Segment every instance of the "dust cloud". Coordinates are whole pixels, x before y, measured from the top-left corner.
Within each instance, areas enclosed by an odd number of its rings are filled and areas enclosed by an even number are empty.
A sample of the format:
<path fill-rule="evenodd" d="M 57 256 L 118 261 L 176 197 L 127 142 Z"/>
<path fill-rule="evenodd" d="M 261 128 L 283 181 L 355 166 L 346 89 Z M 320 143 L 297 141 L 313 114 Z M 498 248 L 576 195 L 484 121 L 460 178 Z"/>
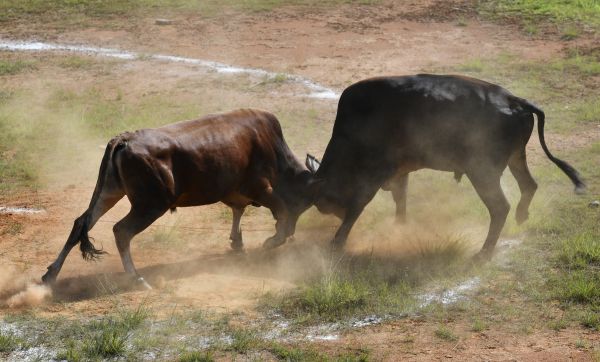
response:
<path fill-rule="evenodd" d="M 39 305 L 52 295 L 52 291 L 48 286 L 36 284 L 31 281 L 31 277 L 19 271 L 13 266 L 5 266 L 0 268 L 0 298 L 5 299 L 2 303 L 10 308 L 29 307 Z"/>
<path fill-rule="evenodd" d="M 27 285 L 26 289 L 10 297 L 6 302 L 9 308 L 29 307 L 39 305 L 43 303 L 47 298 L 51 297 L 52 293 L 51 288 L 45 285 L 41 285 L 31 283 Z"/>

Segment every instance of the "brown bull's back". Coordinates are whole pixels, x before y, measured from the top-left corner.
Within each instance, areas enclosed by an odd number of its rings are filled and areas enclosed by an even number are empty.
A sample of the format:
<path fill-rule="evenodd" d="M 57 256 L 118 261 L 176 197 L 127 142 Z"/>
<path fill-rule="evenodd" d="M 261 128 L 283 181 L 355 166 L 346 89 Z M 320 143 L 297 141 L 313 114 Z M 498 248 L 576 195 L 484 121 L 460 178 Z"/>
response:
<path fill-rule="evenodd" d="M 249 200 L 247 196 L 252 196 L 253 188 L 262 186 L 259 180 L 264 179 L 275 184 L 278 171 L 277 152 L 280 152 L 279 145 L 283 141 L 278 121 L 272 114 L 262 111 L 246 109 L 223 114 L 211 115 L 195 120 L 184 121 L 152 129 L 145 129 L 122 135 L 127 145 L 120 156 L 119 160 L 128 159 L 119 168 L 139 169 L 134 163 L 147 163 L 153 170 L 154 177 L 159 179 L 165 192 L 172 196 L 173 207 L 200 205 L 217 202 L 229 197 L 241 202 Z M 250 193 L 245 197 L 236 194 L 240 192 Z M 126 169 L 120 173 L 129 173 Z"/>

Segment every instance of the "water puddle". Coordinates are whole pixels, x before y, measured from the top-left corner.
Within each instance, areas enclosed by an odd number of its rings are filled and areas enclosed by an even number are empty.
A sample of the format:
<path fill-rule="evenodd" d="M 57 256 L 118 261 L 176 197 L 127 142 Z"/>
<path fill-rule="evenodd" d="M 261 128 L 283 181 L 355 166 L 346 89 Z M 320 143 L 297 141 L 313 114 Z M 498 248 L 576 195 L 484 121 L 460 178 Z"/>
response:
<path fill-rule="evenodd" d="M 20 207 L 0 206 L 0 214 L 18 215 L 21 214 L 36 214 L 45 213 L 46 211 L 42 209 L 32 208 Z"/>
<path fill-rule="evenodd" d="M 0 50 L 17 51 L 58 51 L 73 52 L 114 58 L 126 60 L 147 59 L 158 61 L 191 64 L 215 71 L 219 73 L 230 74 L 243 74 L 256 77 L 265 77 L 269 79 L 273 79 L 283 76 L 286 80 L 300 84 L 310 91 L 308 93 L 298 94 L 298 96 L 321 99 L 337 99 L 340 95 L 334 90 L 319 84 L 309 79 L 297 75 L 272 72 L 266 70 L 255 68 L 244 68 L 213 61 L 171 55 L 157 54 L 149 54 L 110 48 L 76 45 L 47 43 L 43 42 L 35 42 L 0 40 Z"/>

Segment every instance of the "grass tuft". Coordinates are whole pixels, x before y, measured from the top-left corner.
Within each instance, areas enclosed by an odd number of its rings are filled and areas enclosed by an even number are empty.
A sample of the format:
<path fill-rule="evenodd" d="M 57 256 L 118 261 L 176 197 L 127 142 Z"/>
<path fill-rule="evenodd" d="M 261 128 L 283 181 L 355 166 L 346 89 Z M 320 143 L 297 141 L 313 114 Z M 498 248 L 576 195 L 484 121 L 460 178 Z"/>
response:
<path fill-rule="evenodd" d="M 180 355 L 178 361 L 181 362 L 210 362 L 214 361 L 214 357 L 212 352 L 210 351 L 200 352 L 202 351 L 192 351 L 188 352 L 185 352 Z"/>
<path fill-rule="evenodd" d="M 23 341 L 22 339 L 17 337 L 12 334 L 7 334 L 1 333 L 0 336 L 0 353 L 12 352 L 13 351 L 19 349 Z"/>
<path fill-rule="evenodd" d="M 292 362 L 315 361 L 320 361 L 324 358 L 317 352 L 313 350 L 309 350 L 293 347 L 291 348 L 277 343 L 273 343 L 268 349 L 269 352 L 274 355 L 274 357 L 281 361 Z"/>
<path fill-rule="evenodd" d="M 434 331 L 435 336 L 443 340 L 448 341 L 456 341 L 458 340 L 458 336 L 456 336 L 452 330 L 445 326 L 441 326 Z"/>
<path fill-rule="evenodd" d="M 307 285 L 303 288 L 298 301 L 300 308 L 310 313 L 314 313 L 321 316 L 330 316 L 338 318 L 352 311 L 366 306 L 370 291 L 366 284 L 360 281 L 354 281 L 344 280 L 339 276 L 335 274 L 331 274 L 322 278 L 315 283 Z"/>
<path fill-rule="evenodd" d="M 580 271 L 576 271 L 562 277 L 558 283 L 558 295 L 561 300 L 565 302 L 571 302 L 583 304 L 597 305 L 600 301 L 600 279 L 595 274 L 589 275 L 588 273 Z"/>
<path fill-rule="evenodd" d="M 250 350 L 258 345 L 258 341 L 256 333 L 253 331 L 245 329 L 233 329 L 231 332 L 231 336 L 232 340 L 230 345 L 229 345 L 228 349 L 232 350 L 238 353 L 245 354 Z"/>
<path fill-rule="evenodd" d="M 127 349 L 127 340 L 129 336 L 124 330 L 115 325 L 107 324 L 101 331 L 93 336 L 89 339 L 84 340 L 82 349 L 86 356 L 92 359 L 99 358 L 99 357 L 108 358 L 120 356 L 124 355 Z"/>
<path fill-rule="evenodd" d="M 581 316 L 580 321 L 582 326 L 598 331 L 600 331 L 600 311 L 588 311 Z"/>
<path fill-rule="evenodd" d="M 488 327 L 488 326 L 485 322 L 478 318 L 472 322 L 471 329 L 471 331 L 476 332 L 481 332 L 487 329 Z"/>
<path fill-rule="evenodd" d="M 594 232 L 590 231 L 587 231 L 582 233 L 578 234 L 573 237 L 565 239 L 561 246 L 558 257 L 558 262 L 562 268 L 582 269 L 591 266 L 596 267 L 600 267 L 600 240 Z"/>

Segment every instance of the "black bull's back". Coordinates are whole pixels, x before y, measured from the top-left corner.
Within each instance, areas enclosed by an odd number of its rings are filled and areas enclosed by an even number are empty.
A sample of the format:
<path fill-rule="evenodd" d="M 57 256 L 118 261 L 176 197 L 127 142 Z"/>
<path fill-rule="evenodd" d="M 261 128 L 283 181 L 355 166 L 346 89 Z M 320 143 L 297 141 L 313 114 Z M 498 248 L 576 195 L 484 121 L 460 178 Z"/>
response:
<path fill-rule="evenodd" d="M 334 244 L 343 245 L 355 220 L 380 187 L 393 176 L 424 168 L 455 172 L 467 175 L 490 212 L 492 221 L 483 251 L 487 257 L 493 249 L 504 223 L 509 207 L 500 187 L 500 177 L 507 164 L 518 181 L 522 195 L 517 211 L 517 219 L 521 222 L 527 218 L 527 209 L 537 186 L 528 171 L 525 158 L 525 149 L 534 125 L 533 113 L 537 113 L 541 143 L 549 158 L 561 168 L 580 189 L 584 186 L 575 170 L 566 163 L 553 157 L 547 149 L 543 137 L 544 113 L 525 100 L 514 96 L 499 86 L 471 78 L 455 76 L 417 75 L 367 79 L 348 87 L 341 96 L 332 136 L 316 176 L 320 183 L 316 203 L 321 211 L 338 213 L 344 220 L 334 239 Z"/>

